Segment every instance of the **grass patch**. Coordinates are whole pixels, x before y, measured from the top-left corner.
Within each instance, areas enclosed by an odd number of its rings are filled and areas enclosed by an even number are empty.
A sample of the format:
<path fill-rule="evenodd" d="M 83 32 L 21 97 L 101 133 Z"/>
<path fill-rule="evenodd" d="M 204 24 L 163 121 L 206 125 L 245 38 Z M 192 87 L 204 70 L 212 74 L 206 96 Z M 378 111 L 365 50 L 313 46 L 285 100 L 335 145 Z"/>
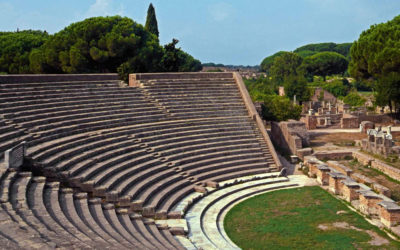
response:
<path fill-rule="evenodd" d="M 360 215 L 352 211 L 340 201 L 336 199 L 319 186 L 281 190 L 256 196 L 239 203 L 230 210 L 226 216 L 224 222 L 225 229 L 230 238 L 240 247 L 244 249 L 361 249 L 400 249 L 400 243 L 389 238 L 385 233 L 369 223 Z M 370 241 L 374 240 L 373 233 L 378 238 L 386 243 L 382 245 L 373 245 Z M 347 227 L 339 227 L 345 223 Z M 338 210 L 345 212 L 337 214 Z"/>

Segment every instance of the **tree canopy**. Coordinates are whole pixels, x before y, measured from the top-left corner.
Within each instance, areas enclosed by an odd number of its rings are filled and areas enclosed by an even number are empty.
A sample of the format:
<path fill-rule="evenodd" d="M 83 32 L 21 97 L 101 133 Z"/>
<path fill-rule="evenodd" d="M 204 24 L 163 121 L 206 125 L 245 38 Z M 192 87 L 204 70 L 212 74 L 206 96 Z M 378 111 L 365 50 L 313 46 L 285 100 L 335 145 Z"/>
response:
<path fill-rule="evenodd" d="M 346 58 L 342 55 L 338 53 L 334 52 L 320 52 L 316 54 L 305 58 L 301 67 L 301 68 L 305 70 L 305 73 L 312 76 L 316 75 L 324 77 L 324 80 L 327 75 L 337 74 L 342 74 L 346 71 L 348 66 L 348 62 Z"/>
<path fill-rule="evenodd" d="M 318 43 L 314 44 L 310 44 L 302 46 L 294 50 L 294 52 L 299 54 L 300 55 L 304 55 L 303 57 L 309 56 L 315 54 L 319 52 L 325 52 L 327 51 L 339 53 L 347 58 L 349 56 L 350 50 L 352 43 L 343 43 L 339 44 L 333 43 Z"/>
<path fill-rule="evenodd" d="M 262 62 L 260 66 L 261 70 L 269 73 L 269 71 L 273 63 L 275 58 L 282 55 L 283 54 L 288 52 L 282 51 L 280 51 L 272 55 L 265 58 Z"/>
<path fill-rule="evenodd" d="M 40 47 L 48 38 L 49 36 L 47 32 L 28 30 L 24 31 L 12 32 L 0 32 L 0 72 L 12 73 L 13 74 L 30 73 L 29 64 L 29 54 L 32 49 Z"/>
<path fill-rule="evenodd" d="M 155 10 L 151 2 L 148 8 L 146 20 L 145 27 L 149 32 L 159 37 L 158 23 L 157 22 Z"/>
<path fill-rule="evenodd" d="M 295 53 L 289 52 L 284 52 L 279 56 L 275 57 L 274 61 L 270 69 L 270 74 L 272 81 L 277 85 L 284 85 L 286 95 L 290 98 L 293 98 L 295 94 L 298 101 L 306 101 L 309 99 L 310 95 L 309 91 L 307 87 L 307 82 L 303 74 L 299 70 L 300 65 L 301 65 L 303 60 L 300 56 Z"/>
<path fill-rule="evenodd" d="M 112 16 L 114 17 L 97 17 L 89 18 L 83 21 L 72 24 L 50 37 L 41 48 L 33 51 L 30 58 L 31 66 L 31 70 L 36 73 L 79 73 L 102 72 L 116 72 L 118 67 L 123 63 L 128 61 L 136 65 L 135 72 L 142 71 L 140 72 L 154 71 L 158 69 L 158 59 L 162 56 L 163 52 L 161 46 L 159 45 L 157 37 L 146 31 L 143 26 L 126 17 Z"/>
<path fill-rule="evenodd" d="M 80 22 L 74 23 L 53 35 L 47 37 L 39 42 L 33 43 L 35 46 L 28 46 L 26 57 L 25 68 L 34 73 L 99 73 L 118 72 L 123 80 L 127 80 L 128 74 L 138 72 L 190 71 L 196 71 L 201 70 L 201 63 L 180 49 L 175 47 L 178 40 L 174 39 L 173 43 L 167 45 L 163 48 L 159 43 L 158 37 L 148 31 L 141 25 L 126 17 L 114 16 L 110 17 L 95 17 L 86 19 Z M 12 71 L 8 70 L 5 72 L 9 73 Z"/>
<path fill-rule="evenodd" d="M 354 42 L 351 48 L 351 61 L 349 67 L 349 71 L 352 76 L 359 80 L 368 80 L 376 82 L 374 89 L 377 93 L 376 99 L 379 105 L 389 105 L 391 108 L 393 102 L 396 106 L 400 104 L 400 16 L 396 16 L 393 20 L 381 24 L 373 25 L 367 30 L 362 32 L 358 40 Z"/>
<path fill-rule="evenodd" d="M 283 83 L 284 79 L 289 76 L 293 75 L 297 75 L 297 69 L 301 64 L 303 59 L 295 53 L 289 52 L 284 52 L 279 55 L 280 56 L 275 57 L 273 63 L 270 68 L 270 75 L 274 81 L 276 81 L 278 84 Z"/>

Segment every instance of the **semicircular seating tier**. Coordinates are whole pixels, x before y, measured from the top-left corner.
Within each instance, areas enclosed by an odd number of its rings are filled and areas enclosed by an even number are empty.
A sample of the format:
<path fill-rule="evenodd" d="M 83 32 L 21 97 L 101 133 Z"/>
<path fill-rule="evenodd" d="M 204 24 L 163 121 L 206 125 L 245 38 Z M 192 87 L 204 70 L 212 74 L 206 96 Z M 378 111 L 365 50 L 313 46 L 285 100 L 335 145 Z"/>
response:
<path fill-rule="evenodd" d="M 115 74 L 101 75 L 74 75 L 0 76 L 0 159 L 4 162 L 4 151 L 26 140 L 27 163 L 24 170 L 4 170 L 1 179 L 2 214 L 6 221 L 26 224 L 25 228 L 29 231 L 39 247 L 63 246 L 69 242 L 75 247 L 96 247 L 109 244 L 111 248 L 122 247 L 155 248 L 163 246 L 169 248 L 180 248 L 179 244 L 165 227 L 155 225 L 153 219 L 180 218 L 173 210 L 180 200 L 194 192 L 203 192 L 208 187 L 217 187 L 219 182 L 240 177 L 266 173 L 279 170 L 280 164 L 264 130 L 259 124 L 245 95 L 240 77 L 232 73 L 177 73 L 173 74 L 138 74 L 132 76 L 131 87 L 121 84 Z M 13 246 L 15 242 L 6 235 L 3 240 Z M 25 247 L 21 242 L 14 247 Z M 15 238 L 19 235 L 16 229 Z"/>

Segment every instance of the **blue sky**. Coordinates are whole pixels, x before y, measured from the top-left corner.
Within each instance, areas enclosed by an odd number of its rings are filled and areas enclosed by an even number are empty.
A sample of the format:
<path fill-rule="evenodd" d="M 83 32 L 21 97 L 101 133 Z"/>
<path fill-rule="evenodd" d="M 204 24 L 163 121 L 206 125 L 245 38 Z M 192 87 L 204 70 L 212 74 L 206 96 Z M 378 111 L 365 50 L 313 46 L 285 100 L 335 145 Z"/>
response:
<path fill-rule="evenodd" d="M 325 42 L 351 42 L 357 39 L 360 33 L 374 24 L 388 21 L 400 13 L 400 0 L 254 0 L 250 1 L 240 0 L 221 1 L 215 0 L 78 0 L 63 1 L 59 0 L 0 0 L 0 30 L 5 31 L 20 29 L 37 29 L 46 30 L 50 33 L 56 32 L 73 22 L 79 21 L 92 16 L 120 15 L 129 17 L 140 23 L 144 23 L 148 6 L 151 1 L 155 7 L 159 26 L 161 43 L 165 44 L 176 38 L 180 40 L 179 46 L 186 51 L 203 62 L 212 62 L 228 64 L 234 64 L 255 65 L 260 63 L 263 58 L 280 50 L 293 50 L 297 47 L 310 43 Z"/>

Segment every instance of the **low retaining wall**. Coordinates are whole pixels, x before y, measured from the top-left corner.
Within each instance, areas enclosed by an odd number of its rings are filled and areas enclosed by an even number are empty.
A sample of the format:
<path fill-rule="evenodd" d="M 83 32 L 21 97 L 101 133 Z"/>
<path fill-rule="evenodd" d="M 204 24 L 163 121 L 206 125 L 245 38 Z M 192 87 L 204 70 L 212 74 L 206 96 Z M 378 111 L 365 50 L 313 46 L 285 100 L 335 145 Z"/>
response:
<path fill-rule="evenodd" d="M 360 152 L 353 152 L 353 157 L 356 159 L 365 166 L 370 166 L 375 169 L 380 171 L 394 179 L 400 181 L 400 169 L 391 166 L 381 161 L 376 159 L 371 156 L 364 154 Z"/>
<path fill-rule="evenodd" d="M 344 159 L 348 157 L 352 157 L 352 152 L 346 151 L 318 151 L 313 154 L 313 156 L 319 159 L 324 160 L 333 160 Z"/>
<path fill-rule="evenodd" d="M 400 181 L 400 169 L 395 168 L 387 164 L 376 160 L 371 162 L 371 167 L 380 171 L 384 173 L 392 178 L 397 180 Z"/>
<path fill-rule="evenodd" d="M 46 82 L 56 82 L 79 81 L 102 81 L 119 80 L 118 74 L 113 73 L 111 74 L 32 74 L 10 75 L 0 75 L 0 83 L 25 83 Z"/>

